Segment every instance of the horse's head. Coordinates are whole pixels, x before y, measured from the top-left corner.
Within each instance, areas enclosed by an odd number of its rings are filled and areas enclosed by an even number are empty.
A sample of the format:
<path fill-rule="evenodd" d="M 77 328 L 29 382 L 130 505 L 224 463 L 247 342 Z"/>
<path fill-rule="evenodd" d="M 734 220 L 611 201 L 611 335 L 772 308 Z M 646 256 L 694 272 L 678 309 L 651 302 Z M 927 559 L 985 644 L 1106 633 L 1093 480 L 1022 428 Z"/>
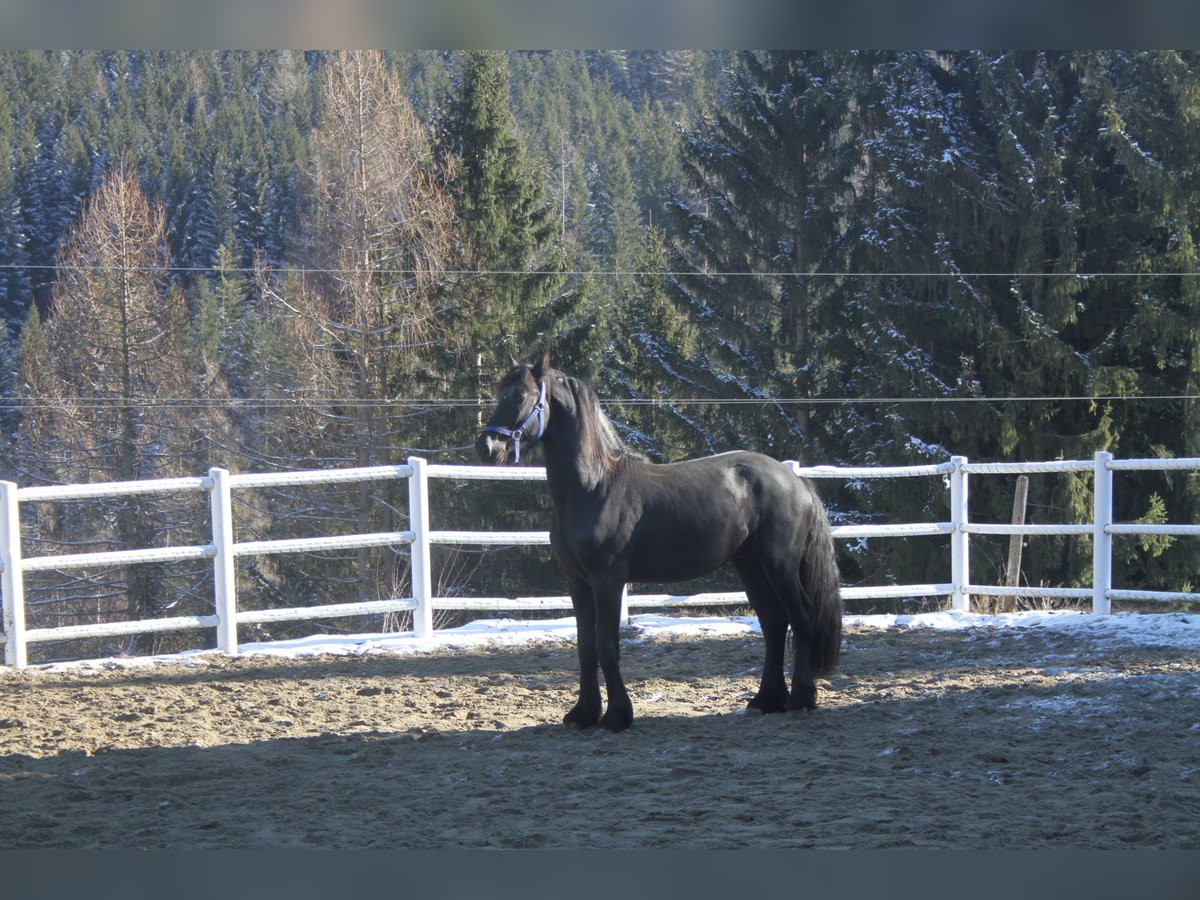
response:
<path fill-rule="evenodd" d="M 549 413 L 549 402 L 546 374 L 549 369 L 549 354 L 543 353 L 540 359 L 532 365 L 523 365 L 510 355 L 510 369 L 499 385 L 496 409 L 478 436 L 475 448 L 481 461 L 491 464 L 502 464 L 509 460 L 510 449 L 513 463 L 518 463 L 523 448 L 528 451 L 544 434 Z"/>

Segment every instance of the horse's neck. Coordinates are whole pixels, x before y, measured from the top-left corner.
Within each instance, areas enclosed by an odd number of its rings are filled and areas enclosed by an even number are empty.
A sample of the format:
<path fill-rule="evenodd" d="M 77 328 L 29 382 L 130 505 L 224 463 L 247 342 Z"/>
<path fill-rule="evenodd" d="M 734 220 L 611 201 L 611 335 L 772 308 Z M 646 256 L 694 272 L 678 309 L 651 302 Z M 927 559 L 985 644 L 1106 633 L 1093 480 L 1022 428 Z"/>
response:
<path fill-rule="evenodd" d="M 584 462 L 580 450 L 578 433 L 567 436 L 565 440 L 556 437 L 549 442 L 543 442 L 543 453 L 547 474 L 547 479 L 553 496 L 557 499 L 564 499 L 572 494 L 580 492 L 589 493 L 596 487 L 594 474 Z"/>
<path fill-rule="evenodd" d="M 560 401 L 551 412 L 550 422 L 543 443 L 543 454 L 552 496 L 556 501 L 561 501 L 576 493 L 590 494 L 602 488 L 611 475 L 597 470 L 597 464 L 586 459 L 583 450 L 579 414 L 574 405 L 568 406 Z"/>

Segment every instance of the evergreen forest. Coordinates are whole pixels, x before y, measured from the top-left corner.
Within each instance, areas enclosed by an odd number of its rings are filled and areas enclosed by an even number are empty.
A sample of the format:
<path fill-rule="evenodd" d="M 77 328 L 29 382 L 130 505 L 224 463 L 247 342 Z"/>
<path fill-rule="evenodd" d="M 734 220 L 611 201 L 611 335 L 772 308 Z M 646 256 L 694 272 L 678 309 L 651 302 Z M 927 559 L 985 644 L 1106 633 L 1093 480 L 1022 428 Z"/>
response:
<path fill-rule="evenodd" d="M 213 465 L 239 472 L 392 464 L 416 453 L 436 462 L 466 462 L 506 360 L 549 350 L 557 367 L 591 381 L 625 440 L 657 462 L 744 448 L 813 465 L 908 465 L 965 456 L 974 461 L 1200 456 L 1200 56 L 1190 52 L 761 52 L 653 51 L 143 52 L 0 52 L 0 313 L 0 478 L 26 486 L 202 475 Z M 28 574 L 29 626 L 209 612 L 212 571 L 202 562 Z M 26 552 L 53 553 L 207 542 L 204 498 L 145 497 L 23 507 Z M 254 609 L 407 595 L 407 554 L 373 549 L 348 555 L 247 558 L 238 564 L 240 605 Z M 404 483 L 245 492 L 236 511 L 240 540 L 404 528 Z M 438 595 L 526 596 L 564 591 L 545 551 L 437 549 Z M 546 528 L 547 506 L 539 486 L 435 484 L 436 528 Z M 934 480 L 821 483 L 834 523 L 946 519 L 947 491 Z M 945 580 L 945 542 L 916 538 L 840 546 L 843 581 L 851 585 Z M 1120 586 L 1195 591 L 1200 555 L 1188 538 L 1120 538 L 1113 563 Z M 1196 522 L 1200 484 L 1194 472 L 1122 474 L 1115 497 L 1118 521 Z M 1076 536 L 1029 538 L 1020 580 L 1033 586 L 1090 584 L 1090 545 Z M 1032 476 L 1027 522 L 1090 521 L 1091 476 Z M 1014 483 L 999 477 L 972 483 L 972 517 L 1008 522 Z M 996 583 L 1008 542 L 972 541 L 972 581 Z M 142 637 L 109 649 L 162 649 L 180 638 Z"/>

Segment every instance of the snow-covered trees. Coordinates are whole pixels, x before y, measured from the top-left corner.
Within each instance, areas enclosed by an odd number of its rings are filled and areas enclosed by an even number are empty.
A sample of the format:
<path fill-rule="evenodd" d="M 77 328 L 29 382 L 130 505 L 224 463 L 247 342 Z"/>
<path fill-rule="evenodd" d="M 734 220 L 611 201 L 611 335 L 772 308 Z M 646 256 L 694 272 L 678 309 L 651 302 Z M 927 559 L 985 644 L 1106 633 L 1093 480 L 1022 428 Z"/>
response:
<path fill-rule="evenodd" d="M 4 318 L 6 332 L 23 317 L 24 310 L 20 305 L 20 298 L 28 297 L 30 290 L 26 244 L 27 238 L 21 227 L 21 206 L 14 169 L 16 154 L 16 131 L 5 88 L 0 84 L 0 305 L 0 313 Z"/>
<path fill-rule="evenodd" d="M 37 477 L 74 479 L 89 458 L 114 466 L 96 431 L 52 431 L 47 405 L 20 401 L 23 388 L 73 403 L 82 395 L 50 378 L 89 373 L 84 355 L 108 345 L 69 321 L 101 287 L 54 265 L 88 198 L 89 217 L 117 160 L 158 217 L 152 268 L 126 267 L 173 316 L 171 351 L 147 354 L 156 396 L 188 396 L 207 419 L 203 441 L 191 430 L 189 472 L 211 461 L 255 467 L 390 461 L 416 448 L 447 456 L 466 453 L 477 415 L 503 354 L 549 349 L 562 368 L 593 378 L 620 428 L 652 457 L 673 458 L 746 446 L 810 462 L 921 463 L 960 453 L 976 459 L 1079 457 L 1103 447 L 1128 455 L 1200 454 L 1200 281 L 1195 277 L 1200 169 L 1200 57 L 1191 52 L 560 52 L 540 53 L 26 53 L 0 53 L 0 308 L 22 348 L 27 386 L 5 365 L 6 418 L 22 443 L 7 458 L 18 481 L 52 458 L 24 454 L 56 447 L 63 468 Z M 1191 520 L 1200 509 L 1197 480 L 1154 474 L 1118 499 L 1121 516 Z M 134 394 L 135 434 L 164 429 L 133 475 L 163 472 L 184 426 L 166 406 Z M 1166 541 L 1121 552 L 1137 577 L 1170 570 L 1177 581 L 1196 569 L 1192 543 Z M 832 498 L 840 510 L 936 508 L 942 497 L 871 484 Z M 1067 540 L 1041 539 L 1025 555 L 1028 579 L 1087 579 Z M 1056 520 L 1082 512 L 1080 485 L 1033 483 L 1030 518 Z M 903 549 L 874 559 L 872 577 L 920 577 L 923 555 Z M 305 512 L 274 506 L 258 522 L 278 537 L 293 533 Z M 386 515 L 374 496 L 323 505 L 326 516 Z M 384 583 L 364 566 L 344 577 L 365 593 Z M 301 584 L 266 570 L 249 573 L 263 589 Z M 1002 519 L 1012 498 L 1000 486 L 991 504 Z M 167 345 L 139 337 L 136 352 Z"/>
<path fill-rule="evenodd" d="M 1194 267 L 1197 60 L 1177 54 L 802 53 L 739 53 L 726 105 L 688 133 L 685 151 L 691 193 L 681 200 L 675 233 L 677 302 L 697 329 L 687 378 L 711 395 L 764 401 L 757 408 L 710 409 L 695 425 L 722 445 L 749 444 L 782 456 L 863 463 L 921 461 L 955 452 L 978 458 L 1053 458 L 1137 443 L 1140 452 L 1192 452 L 1196 431 L 1193 410 L 1196 305 Z M 1048 540 L 1026 558 L 1028 577 L 1088 577 L 1071 558 L 1068 541 Z M 1033 503 L 1052 517 L 1087 514 L 1070 483 L 1034 489 Z M 1169 410 L 1102 398 L 1139 393 L 1181 397 Z M 1191 487 L 1176 485 L 1175 507 L 1187 517 L 1195 502 Z M 1157 512 L 1130 507 L 1130 517 Z M 998 516 L 1008 498 L 994 498 Z"/>
<path fill-rule="evenodd" d="M 695 200 L 679 208 L 680 257 L 697 274 L 678 281 L 681 300 L 699 326 L 704 364 L 695 377 L 717 396 L 741 400 L 753 398 L 765 400 L 748 435 L 742 425 L 726 424 L 721 440 L 730 440 L 739 429 L 751 446 L 804 461 L 819 443 L 805 398 L 829 395 L 830 358 L 819 349 L 831 332 L 826 326 L 835 284 L 818 274 L 838 270 L 839 205 L 848 188 L 854 159 L 846 152 L 843 130 L 852 98 L 833 54 L 743 54 L 738 57 L 728 106 L 693 131 L 684 152 Z M 799 402 L 771 403 L 782 398 Z"/>

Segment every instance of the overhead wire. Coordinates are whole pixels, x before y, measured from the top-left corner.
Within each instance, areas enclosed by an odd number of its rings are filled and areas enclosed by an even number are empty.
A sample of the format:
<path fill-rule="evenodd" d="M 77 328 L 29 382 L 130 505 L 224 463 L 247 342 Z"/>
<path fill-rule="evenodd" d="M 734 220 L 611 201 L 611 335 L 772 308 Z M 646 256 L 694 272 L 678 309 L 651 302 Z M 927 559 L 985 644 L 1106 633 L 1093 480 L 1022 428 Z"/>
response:
<path fill-rule="evenodd" d="M 1198 277 L 1200 272 L 1186 271 L 1142 272 L 924 272 L 900 271 L 862 272 L 821 271 L 806 272 L 783 270 L 761 271 L 712 271 L 613 269 L 420 269 L 381 267 L 369 270 L 374 274 L 415 276 L 420 275 L 453 276 L 548 276 L 553 275 L 623 277 L 744 277 L 835 278 L 1082 278 Z M 127 266 L 100 264 L 38 264 L 0 263 L 0 270 L 131 271 L 163 273 L 212 274 L 251 274 L 258 273 L 310 275 L 317 274 L 345 275 L 360 274 L 367 270 L 359 267 L 245 266 Z"/>
<path fill-rule="evenodd" d="M 890 278 L 1072 278 L 1076 279 L 1198 277 L 1200 272 L 906 272 L 682 271 L 601 269 L 575 270 L 431 269 L 380 268 L 372 270 L 375 274 L 404 276 L 429 275 L 448 277 L 526 276 L 679 277 Z M 638 406 L 832 405 L 897 405 L 975 403 L 1074 403 L 1179 402 L 1200 400 L 1200 394 L 1159 395 L 1086 395 L 897 397 L 722 397 L 606 398 L 605 405 Z M 51 408 L 61 405 L 108 407 L 127 404 L 143 407 L 208 408 L 242 406 L 276 408 L 302 404 L 329 404 L 352 408 L 406 406 L 432 409 L 477 408 L 492 402 L 486 398 L 399 397 L 391 399 L 361 399 L 315 396 L 299 396 L 288 398 L 152 398 L 127 400 L 103 398 L 21 399 L 0 399 L 0 409 L 29 408 Z M 158 273 L 239 274 L 351 275 L 365 271 L 359 267 L 137 266 L 4 263 L 0 270 L 141 271 Z"/>
<path fill-rule="evenodd" d="M 427 398 L 363 399 L 320 396 L 303 396 L 288 398 L 60 398 L 0 399 L 0 410 L 27 409 L 52 409 L 67 406 L 82 408 L 116 408 L 121 407 L 199 409 L 245 407 L 258 408 L 284 408 L 300 405 L 332 405 L 351 409 L 413 407 L 425 410 L 483 408 L 495 402 L 490 398 Z M 1083 395 L 916 397 L 810 397 L 705 398 L 701 397 L 629 398 L 610 397 L 602 399 L 602 405 L 628 407 L 799 405 L 816 406 L 838 406 L 985 403 L 1107 403 L 1200 401 L 1200 394 L 1154 395 Z"/>

